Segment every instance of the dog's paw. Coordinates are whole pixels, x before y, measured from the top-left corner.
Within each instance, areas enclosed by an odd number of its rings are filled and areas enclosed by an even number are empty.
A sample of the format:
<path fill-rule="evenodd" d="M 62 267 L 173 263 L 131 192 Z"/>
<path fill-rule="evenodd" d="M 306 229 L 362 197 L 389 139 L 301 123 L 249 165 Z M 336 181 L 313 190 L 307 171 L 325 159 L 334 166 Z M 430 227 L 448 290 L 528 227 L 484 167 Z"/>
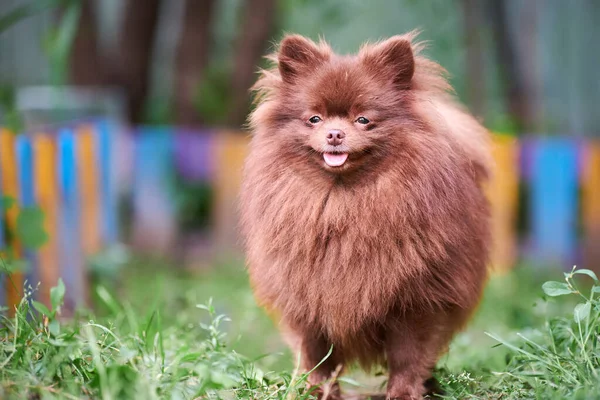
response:
<path fill-rule="evenodd" d="M 335 383 L 331 384 L 332 383 L 324 383 L 318 386 L 313 386 L 309 388 L 310 393 L 315 396 L 319 400 L 341 400 L 343 399 L 339 385 L 339 384 Z"/>

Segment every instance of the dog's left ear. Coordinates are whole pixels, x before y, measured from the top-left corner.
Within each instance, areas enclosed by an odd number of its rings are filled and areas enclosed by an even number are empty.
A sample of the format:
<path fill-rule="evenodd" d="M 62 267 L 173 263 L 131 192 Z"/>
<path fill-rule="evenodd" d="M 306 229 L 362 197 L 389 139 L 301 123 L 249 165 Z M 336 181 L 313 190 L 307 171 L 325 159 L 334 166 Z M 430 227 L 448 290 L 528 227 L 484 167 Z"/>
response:
<path fill-rule="evenodd" d="M 391 79 L 395 85 L 401 88 L 408 88 L 414 74 L 415 68 L 415 62 L 411 42 L 403 36 L 395 36 L 387 40 L 377 44 L 364 47 L 360 53 L 364 64 L 369 68 L 373 70 L 372 72 L 379 76 L 383 74 Z"/>

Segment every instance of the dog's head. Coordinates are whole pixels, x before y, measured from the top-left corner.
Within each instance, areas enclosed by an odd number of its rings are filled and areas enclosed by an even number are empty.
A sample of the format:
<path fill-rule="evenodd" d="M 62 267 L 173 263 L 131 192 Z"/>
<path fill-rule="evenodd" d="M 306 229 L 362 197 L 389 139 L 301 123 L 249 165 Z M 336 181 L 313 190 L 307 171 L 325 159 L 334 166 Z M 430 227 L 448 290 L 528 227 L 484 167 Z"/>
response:
<path fill-rule="evenodd" d="M 268 110 L 257 109 L 251 121 L 257 126 L 268 124 L 271 143 L 276 146 L 279 156 L 299 162 L 311 163 L 330 174 L 345 174 L 387 157 L 393 157 L 402 142 L 401 132 L 409 115 L 408 105 L 415 66 L 415 59 L 410 39 L 405 36 L 397 36 L 379 43 L 363 46 L 357 54 L 349 56 L 337 55 L 323 42 L 317 43 L 298 35 L 291 35 L 283 39 L 276 54 L 277 69 L 266 73 L 256 86 L 269 95 Z"/>

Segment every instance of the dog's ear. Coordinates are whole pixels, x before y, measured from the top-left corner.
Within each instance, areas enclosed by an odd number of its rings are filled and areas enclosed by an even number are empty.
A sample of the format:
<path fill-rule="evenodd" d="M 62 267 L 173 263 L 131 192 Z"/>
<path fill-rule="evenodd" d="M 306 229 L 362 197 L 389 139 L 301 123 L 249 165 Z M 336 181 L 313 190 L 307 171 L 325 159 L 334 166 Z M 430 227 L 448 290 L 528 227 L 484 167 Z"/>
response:
<path fill-rule="evenodd" d="M 329 59 L 330 55 L 328 48 L 322 43 L 318 45 L 303 36 L 297 35 L 289 35 L 284 38 L 280 44 L 278 56 L 278 66 L 280 74 L 284 82 L 288 83 L 292 83 L 300 76 L 313 70 Z"/>
<path fill-rule="evenodd" d="M 408 88 L 415 70 L 415 62 L 411 42 L 403 36 L 395 36 L 378 44 L 365 46 L 361 51 L 361 56 L 364 64 L 377 76 L 385 76 L 392 80 L 394 84 L 401 88 Z"/>

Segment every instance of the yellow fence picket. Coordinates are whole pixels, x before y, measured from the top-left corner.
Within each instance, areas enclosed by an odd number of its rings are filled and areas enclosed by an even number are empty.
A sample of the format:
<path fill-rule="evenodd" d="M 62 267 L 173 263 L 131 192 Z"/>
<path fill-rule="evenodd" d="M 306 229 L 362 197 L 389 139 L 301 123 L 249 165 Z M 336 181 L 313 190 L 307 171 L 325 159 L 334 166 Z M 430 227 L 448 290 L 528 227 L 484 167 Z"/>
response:
<path fill-rule="evenodd" d="M 214 185 L 215 195 L 214 199 L 215 209 L 215 238 L 217 246 L 220 250 L 239 248 L 239 242 L 237 218 L 237 198 L 241 184 L 243 164 L 247 153 L 250 137 L 244 132 L 219 132 L 216 138 L 217 142 L 217 165 Z"/>
<path fill-rule="evenodd" d="M 17 165 L 15 149 L 15 137 L 13 133 L 6 129 L 0 128 L 0 167 L 3 190 L 3 194 L 15 200 L 14 205 L 6 212 L 6 223 L 10 234 L 9 239 L 9 243 L 14 252 L 14 256 L 18 257 L 21 251 L 21 247 L 15 236 L 19 211 L 17 204 L 19 196 L 19 187 Z M 14 272 L 7 278 L 6 287 L 7 304 L 11 313 L 14 312 L 14 306 L 18 305 L 22 296 L 24 277 L 21 272 Z"/>
<path fill-rule="evenodd" d="M 600 242 L 600 142 L 591 142 L 586 146 L 585 162 L 582 173 L 582 210 L 584 234 L 584 263 L 586 268 L 592 268 L 600 272 L 600 249 L 598 245 Z"/>
<path fill-rule="evenodd" d="M 487 189 L 491 205 L 493 245 L 491 262 L 494 269 L 499 272 L 507 271 L 515 264 L 517 251 L 516 224 L 517 217 L 519 180 L 518 167 L 518 142 L 513 136 L 494 135 L 493 154 L 495 164 L 494 175 Z"/>
<path fill-rule="evenodd" d="M 38 251 L 39 267 L 39 277 L 41 281 L 40 298 L 48 306 L 50 298 L 49 293 L 51 287 L 55 286 L 60 275 L 58 248 L 58 216 L 59 208 L 56 171 L 56 145 L 48 134 L 38 134 L 34 141 L 34 175 L 37 204 L 44 213 L 44 228 L 48 235 L 48 240 Z"/>
<path fill-rule="evenodd" d="M 80 193 L 81 214 L 80 227 L 82 235 L 82 245 L 85 256 L 89 256 L 94 254 L 100 250 L 100 229 L 99 220 L 100 216 L 99 191 L 99 177 L 98 164 L 96 155 L 97 145 L 96 137 L 92 126 L 84 125 L 78 129 L 76 134 L 77 142 L 77 164 Z"/>

